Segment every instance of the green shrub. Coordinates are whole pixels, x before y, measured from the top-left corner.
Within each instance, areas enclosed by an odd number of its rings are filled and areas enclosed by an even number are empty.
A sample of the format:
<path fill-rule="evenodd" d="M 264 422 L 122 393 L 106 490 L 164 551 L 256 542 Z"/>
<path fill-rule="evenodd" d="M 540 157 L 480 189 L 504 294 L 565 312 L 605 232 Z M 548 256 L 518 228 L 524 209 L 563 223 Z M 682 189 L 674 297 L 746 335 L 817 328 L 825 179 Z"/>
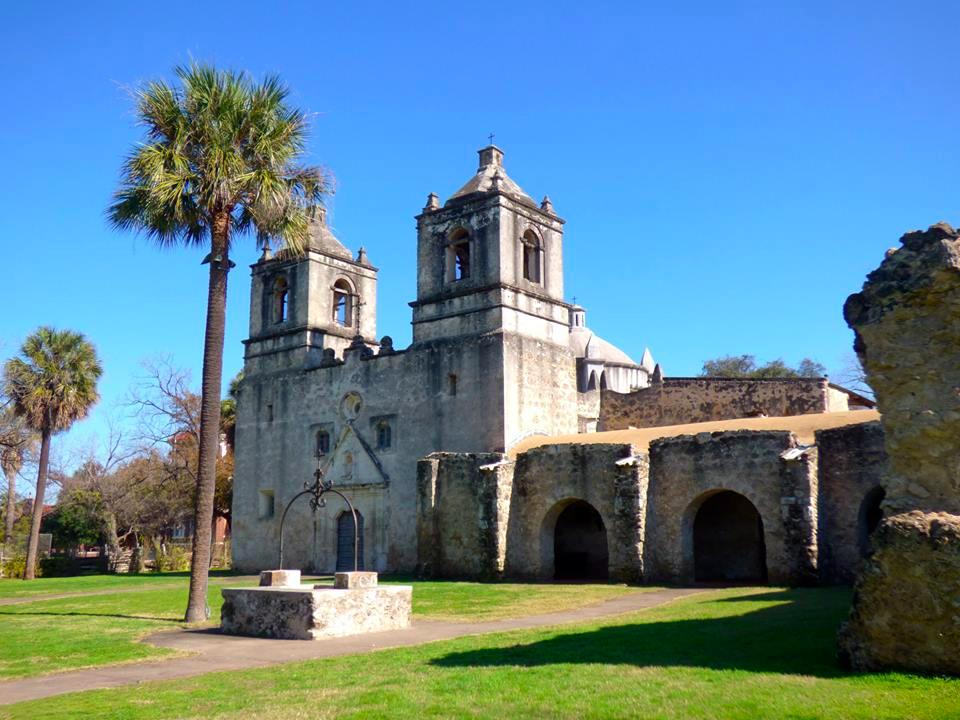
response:
<path fill-rule="evenodd" d="M 14 550 L 12 554 L 8 555 L 4 552 L 2 567 L 2 577 L 9 578 L 21 579 L 24 577 L 26 565 L 26 550 L 18 548 Z M 35 576 L 40 577 L 44 575 L 43 567 L 43 563 L 38 559 Z"/>
<path fill-rule="evenodd" d="M 176 572 L 189 570 L 190 564 L 190 553 L 183 548 L 177 545 L 168 545 L 165 552 L 158 551 L 156 557 L 156 570 L 159 572 Z"/>
<path fill-rule="evenodd" d="M 52 577 L 62 577 L 75 575 L 77 571 L 75 562 L 70 557 L 63 555 L 56 555 L 39 559 L 37 576 Z"/>

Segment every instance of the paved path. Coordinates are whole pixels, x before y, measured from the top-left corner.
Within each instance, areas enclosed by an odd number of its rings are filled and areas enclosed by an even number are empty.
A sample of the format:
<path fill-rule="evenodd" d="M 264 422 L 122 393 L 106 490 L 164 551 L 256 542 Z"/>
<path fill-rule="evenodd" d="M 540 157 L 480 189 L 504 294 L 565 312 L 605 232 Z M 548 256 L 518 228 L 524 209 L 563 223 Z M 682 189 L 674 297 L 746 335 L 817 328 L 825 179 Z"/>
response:
<path fill-rule="evenodd" d="M 484 622 L 462 622 L 415 619 L 411 628 L 315 641 L 272 640 L 222 635 L 216 629 L 163 631 L 149 636 L 146 640 L 153 645 L 194 653 L 190 655 L 163 660 L 99 667 L 10 681 L 0 682 L 0 706 L 77 691 L 125 686 L 150 681 L 183 678 L 214 672 L 262 667 L 304 660 L 362 653 L 377 650 L 415 645 L 465 636 L 595 620 L 651 608 L 704 590 L 672 588 L 654 591 L 640 591 L 580 608 L 524 617 Z"/>

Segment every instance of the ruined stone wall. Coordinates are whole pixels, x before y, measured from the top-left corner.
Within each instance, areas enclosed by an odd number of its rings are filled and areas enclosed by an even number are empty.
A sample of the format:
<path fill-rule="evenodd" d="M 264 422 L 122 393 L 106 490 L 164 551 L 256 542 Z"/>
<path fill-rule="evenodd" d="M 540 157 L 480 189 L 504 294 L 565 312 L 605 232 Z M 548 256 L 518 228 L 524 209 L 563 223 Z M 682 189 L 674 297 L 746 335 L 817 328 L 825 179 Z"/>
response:
<path fill-rule="evenodd" d="M 554 529 L 560 513 L 574 500 L 584 500 L 599 512 L 606 528 L 610 578 L 637 582 L 642 576 L 644 505 L 647 490 L 647 457 L 636 453 L 632 446 L 619 444 L 543 446 L 520 454 L 515 462 L 507 536 L 506 572 L 510 577 L 552 579 L 554 575 Z"/>
<path fill-rule="evenodd" d="M 683 436 L 663 439 L 651 443 L 644 554 L 647 581 L 688 582 L 694 579 L 693 527 L 697 512 L 705 500 L 721 490 L 737 492 L 751 502 L 761 516 L 768 578 L 771 583 L 802 584 L 814 581 L 816 576 L 816 454 L 810 450 L 793 453 L 793 459 L 783 459 L 782 454 L 799 446 L 796 437 L 790 432 L 737 431 Z"/>
<path fill-rule="evenodd" d="M 850 619 L 841 630 L 839 640 L 841 659 L 854 668 L 864 670 L 896 668 L 925 672 L 960 674 L 960 609 L 956 603 L 960 595 L 960 234 L 943 222 L 928 229 L 903 235 L 900 248 L 889 252 L 879 268 L 868 276 L 861 292 L 848 297 L 843 316 L 856 333 L 855 348 L 877 397 L 892 472 L 885 480 L 885 517 L 873 538 L 874 550 L 860 572 Z"/>
<path fill-rule="evenodd" d="M 666 378 L 663 382 L 626 394 L 606 390 L 601 393 L 599 430 L 606 430 L 673 425 L 757 416 L 788 416 L 824 412 L 828 411 L 829 383 L 824 379 L 751 379 L 729 378 Z M 831 397 L 829 410 L 847 409 L 840 406 L 838 397 Z"/>
<path fill-rule="evenodd" d="M 872 422 L 818 431 L 816 437 L 819 459 L 818 545 L 820 578 L 823 583 L 852 583 L 869 546 L 867 534 L 867 503 L 872 501 L 889 470 L 881 422 Z"/>
<path fill-rule="evenodd" d="M 417 538 L 418 570 L 426 576 L 447 578 L 496 579 L 503 576 L 507 525 L 513 467 L 501 454 L 463 454 L 435 453 L 418 462 L 417 513 Z"/>

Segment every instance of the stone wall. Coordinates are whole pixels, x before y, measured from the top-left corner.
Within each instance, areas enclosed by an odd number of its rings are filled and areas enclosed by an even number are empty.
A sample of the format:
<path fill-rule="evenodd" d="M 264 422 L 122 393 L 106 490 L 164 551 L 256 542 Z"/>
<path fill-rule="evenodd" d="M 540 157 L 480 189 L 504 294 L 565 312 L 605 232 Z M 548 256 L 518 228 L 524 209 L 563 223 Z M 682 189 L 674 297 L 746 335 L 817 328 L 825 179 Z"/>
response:
<path fill-rule="evenodd" d="M 422 575 L 449 578 L 497 579 L 503 575 L 504 567 L 507 522 L 513 467 L 501 454 L 468 454 L 434 453 L 418 463 L 417 494 L 417 536 L 418 570 Z"/>
<path fill-rule="evenodd" d="M 874 500 L 881 500 L 883 479 L 889 471 L 882 427 L 878 421 L 818 431 L 816 435 L 819 459 L 818 541 L 820 578 L 823 583 L 852 583 L 869 547 L 868 526 L 868 511 Z"/>
<path fill-rule="evenodd" d="M 845 393 L 836 394 L 826 379 L 752 379 L 730 378 L 666 378 L 661 382 L 631 393 L 622 394 L 612 391 L 602 391 L 599 430 L 663 426 L 758 416 L 786 416 L 846 410 Z"/>
<path fill-rule="evenodd" d="M 943 222 L 928 229 L 903 235 L 900 249 L 891 250 L 878 269 L 869 274 L 861 292 L 848 297 L 843 316 L 855 332 L 855 348 L 876 394 L 892 471 L 884 482 L 886 515 L 874 537 L 874 550 L 860 572 L 851 615 L 839 636 L 841 659 L 854 668 L 864 670 L 895 668 L 926 672 L 960 674 L 960 607 L 956 604 L 960 594 L 960 234 Z"/>
<path fill-rule="evenodd" d="M 759 513 L 762 523 L 767 577 L 771 583 L 805 584 L 816 580 L 816 451 L 800 448 L 795 436 L 788 432 L 739 431 L 681 436 L 654 441 L 650 447 L 649 486 L 647 508 L 645 555 L 645 579 L 649 581 L 689 582 L 694 580 L 694 525 L 698 512 L 705 502 L 722 490 L 732 491 L 746 498 Z"/>
<path fill-rule="evenodd" d="M 648 466 L 646 456 L 637 454 L 631 445 L 615 444 L 557 445 L 540 447 L 520 454 L 514 467 L 507 536 L 506 572 L 511 577 L 549 579 L 554 578 L 554 532 L 558 517 L 575 500 L 584 500 L 600 513 L 606 532 L 610 577 L 625 581 L 638 581 L 642 575 L 644 499 L 646 492 Z"/>

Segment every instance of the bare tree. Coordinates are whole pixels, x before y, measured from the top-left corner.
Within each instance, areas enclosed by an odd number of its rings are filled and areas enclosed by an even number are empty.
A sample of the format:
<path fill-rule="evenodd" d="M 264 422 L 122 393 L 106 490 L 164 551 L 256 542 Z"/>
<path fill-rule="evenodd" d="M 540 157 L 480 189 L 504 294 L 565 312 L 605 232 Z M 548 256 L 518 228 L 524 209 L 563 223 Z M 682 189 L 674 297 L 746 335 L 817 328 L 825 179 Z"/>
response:
<path fill-rule="evenodd" d="M 866 373 L 858 357 L 855 354 L 851 353 L 844 357 L 844 364 L 837 376 L 837 382 L 844 387 L 871 399 L 874 399 L 874 392 L 869 384 Z"/>

